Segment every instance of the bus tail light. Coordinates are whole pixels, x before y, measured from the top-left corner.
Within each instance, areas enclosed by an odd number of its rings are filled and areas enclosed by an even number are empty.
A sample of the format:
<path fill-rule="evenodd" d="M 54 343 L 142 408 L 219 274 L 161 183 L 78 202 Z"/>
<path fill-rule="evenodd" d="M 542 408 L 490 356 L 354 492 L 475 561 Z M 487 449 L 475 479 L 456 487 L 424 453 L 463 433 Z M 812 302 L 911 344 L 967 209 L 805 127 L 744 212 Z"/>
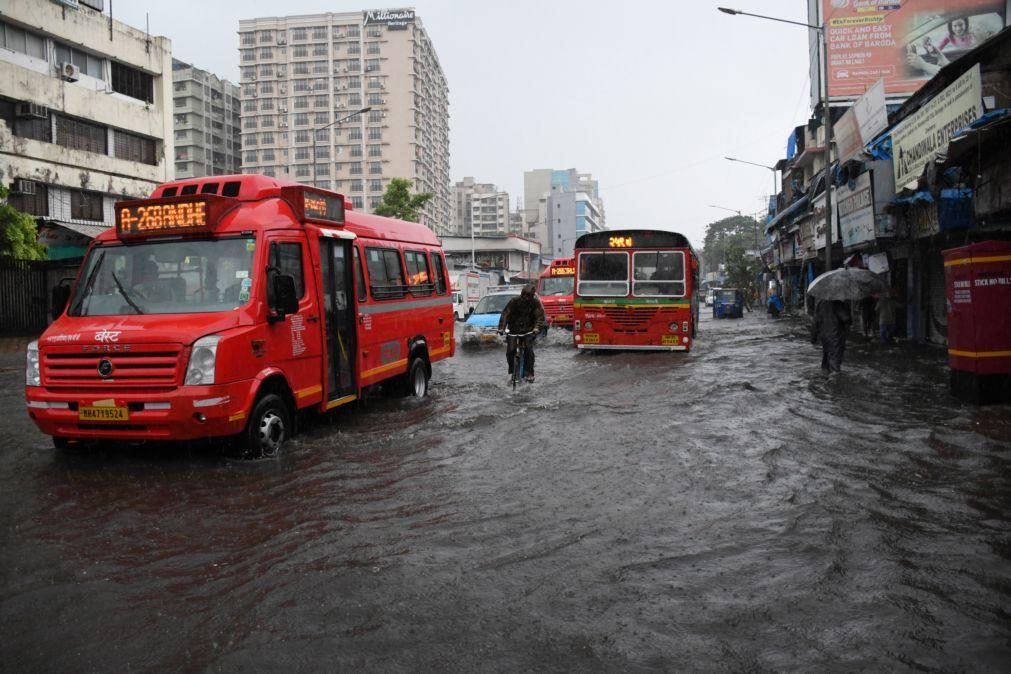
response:
<path fill-rule="evenodd" d="M 184 385 L 206 385 L 215 383 L 216 350 L 221 336 L 214 335 L 200 338 L 195 342 L 191 353 L 186 375 Z"/>

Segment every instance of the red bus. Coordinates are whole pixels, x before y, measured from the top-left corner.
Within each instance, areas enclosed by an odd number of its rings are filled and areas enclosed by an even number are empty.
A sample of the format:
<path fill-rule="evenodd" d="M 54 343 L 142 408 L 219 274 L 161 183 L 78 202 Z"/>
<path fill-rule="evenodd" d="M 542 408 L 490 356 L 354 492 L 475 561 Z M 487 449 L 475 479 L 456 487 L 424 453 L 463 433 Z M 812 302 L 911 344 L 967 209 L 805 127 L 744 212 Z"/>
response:
<path fill-rule="evenodd" d="M 645 350 L 689 351 L 695 337 L 699 311 L 696 295 L 699 279 L 698 259 L 687 238 L 678 233 L 656 230 L 630 229 L 586 234 L 577 239 L 574 251 L 576 259 L 576 280 L 574 306 L 574 345 L 580 349 Z"/>
<path fill-rule="evenodd" d="M 234 436 L 248 455 L 274 454 L 292 434 L 298 411 L 324 412 L 352 401 L 377 384 L 406 395 L 427 395 L 432 363 L 455 354 L 452 303 L 443 251 L 434 233 L 423 225 L 354 212 L 341 194 L 257 175 L 231 175 L 170 182 L 157 187 L 149 199 L 116 203 L 116 226 L 94 239 L 71 292 L 54 293 L 54 304 L 62 315 L 28 348 L 26 398 L 29 415 L 58 448 L 79 441 L 128 440 L 174 440 Z"/>
<path fill-rule="evenodd" d="M 540 274 L 537 285 L 537 292 L 542 304 L 548 324 L 552 326 L 569 327 L 573 326 L 573 290 L 575 274 L 574 259 L 570 257 L 554 259 L 546 269 Z"/>

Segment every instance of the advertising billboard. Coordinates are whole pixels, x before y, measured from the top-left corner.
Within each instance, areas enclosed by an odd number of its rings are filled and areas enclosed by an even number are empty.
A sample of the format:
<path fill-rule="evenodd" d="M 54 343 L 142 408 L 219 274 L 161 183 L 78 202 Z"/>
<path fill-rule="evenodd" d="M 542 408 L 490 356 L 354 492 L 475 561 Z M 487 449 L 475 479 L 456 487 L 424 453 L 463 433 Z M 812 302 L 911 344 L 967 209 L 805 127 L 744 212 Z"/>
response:
<path fill-rule="evenodd" d="M 850 101 L 864 94 L 879 78 L 884 80 L 885 93 L 891 99 L 904 98 L 913 93 L 943 67 L 1003 29 L 1006 17 L 1006 0 L 821 0 L 821 12 L 827 27 L 828 77 L 830 98 Z"/>
<path fill-rule="evenodd" d="M 925 165 L 932 161 L 938 153 L 945 152 L 953 134 L 979 118 L 983 113 L 981 94 L 980 67 L 977 63 L 960 77 L 895 127 L 891 132 L 893 148 L 893 169 L 896 189 L 900 189 L 919 178 Z"/>

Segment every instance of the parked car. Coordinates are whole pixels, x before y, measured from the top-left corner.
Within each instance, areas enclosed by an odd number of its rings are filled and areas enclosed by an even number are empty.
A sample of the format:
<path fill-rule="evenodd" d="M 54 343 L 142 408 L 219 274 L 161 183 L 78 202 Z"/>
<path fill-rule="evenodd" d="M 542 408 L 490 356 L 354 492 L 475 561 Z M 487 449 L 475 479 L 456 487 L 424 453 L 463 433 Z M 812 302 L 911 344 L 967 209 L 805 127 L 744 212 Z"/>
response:
<path fill-rule="evenodd" d="M 480 300 L 464 324 L 461 341 L 465 345 L 473 346 L 484 345 L 497 345 L 503 341 L 498 333 L 498 325 L 501 314 L 510 300 L 519 296 L 522 286 L 509 286 L 492 289 Z"/>

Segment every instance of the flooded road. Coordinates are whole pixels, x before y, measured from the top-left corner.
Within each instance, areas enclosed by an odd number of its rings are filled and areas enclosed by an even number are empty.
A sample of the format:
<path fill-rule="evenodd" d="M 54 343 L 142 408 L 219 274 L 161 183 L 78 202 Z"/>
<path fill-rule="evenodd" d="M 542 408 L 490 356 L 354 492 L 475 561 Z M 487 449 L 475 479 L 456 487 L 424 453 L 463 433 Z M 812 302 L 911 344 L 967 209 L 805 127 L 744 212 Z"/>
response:
<path fill-rule="evenodd" d="M 511 391 L 502 350 L 465 351 L 435 367 L 431 397 L 422 401 L 372 400 L 307 430 L 278 461 L 233 462 L 211 451 L 120 449 L 81 455 L 55 452 L 24 415 L 21 362 L 4 370 L 0 401 L 12 414 L 0 447 L 0 659 L 15 671 L 345 671 L 561 671 L 920 670 L 1007 671 L 1011 652 L 1011 407 L 966 407 L 947 396 L 947 366 L 938 351 L 852 341 L 840 376 L 827 380 L 820 371 L 820 349 L 807 343 L 802 323 L 749 314 L 742 320 L 705 321 L 692 354 L 578 354 L 558 330 L 537 352 L 537 383 Z"/>

